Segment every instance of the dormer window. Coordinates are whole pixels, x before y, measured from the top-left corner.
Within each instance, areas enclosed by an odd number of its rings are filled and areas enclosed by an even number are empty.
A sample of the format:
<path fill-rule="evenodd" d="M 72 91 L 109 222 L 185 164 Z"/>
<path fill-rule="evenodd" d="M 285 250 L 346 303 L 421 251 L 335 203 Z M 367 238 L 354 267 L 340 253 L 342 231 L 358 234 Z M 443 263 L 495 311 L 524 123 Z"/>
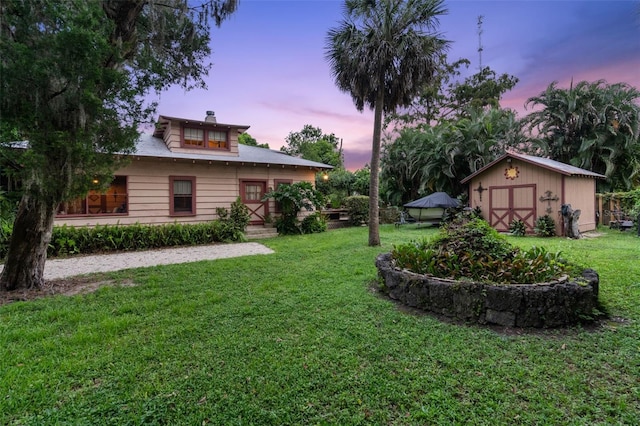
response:
<path fill-rule="evenodd" d="M 185 127 L 183 129 L 183 133 L 182 146 L 186 148 L 200 148 L 217 150 L 218 149 L 229 150 L 228 133 L 229 132 L 204 128 Z"/>
<path fill-rule="evenodd" d="M 208 148 L 220 148 L 224 149 L 228 148 L 227 137 L 227 133 L 220 131 L 211 131 L 211 129 L 208 133 Z"/>
<path fill-rule="evenodd" d="M 183 142 L 184 146 L 204 147 L 204 139 L 203 135 L 204 133 L 202 129 L 184 128 L 184 137 Z"/>

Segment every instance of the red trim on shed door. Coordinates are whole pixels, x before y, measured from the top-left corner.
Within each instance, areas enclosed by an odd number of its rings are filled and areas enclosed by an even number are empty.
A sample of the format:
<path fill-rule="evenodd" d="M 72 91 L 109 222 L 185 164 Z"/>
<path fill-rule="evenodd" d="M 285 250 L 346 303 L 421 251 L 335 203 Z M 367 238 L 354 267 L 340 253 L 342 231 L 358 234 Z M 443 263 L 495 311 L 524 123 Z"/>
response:
<path fill-rule="evenodd" d="M 533 232 L 536 219 L 536 184 L 530 184 L 528 185 L 498 186 L 493 186 L 489 188 L 489 222 L 492 227 L 501 232 L 508 232 L 511 222 L 515 219 L 519 219 L 524 222 L 529 233 Z"/>
<path fill-rule="evenodd" d="M 264 216 L 269 213 L 268 202 L 263 202 L 261 201 L 266 192 L 267 184 L 267 180 L 250 180 L 240 179 L 240 191 L 241 201 L 249 208 L 250 218 L 250 224 L 255 225 L 264 224 Z"/>

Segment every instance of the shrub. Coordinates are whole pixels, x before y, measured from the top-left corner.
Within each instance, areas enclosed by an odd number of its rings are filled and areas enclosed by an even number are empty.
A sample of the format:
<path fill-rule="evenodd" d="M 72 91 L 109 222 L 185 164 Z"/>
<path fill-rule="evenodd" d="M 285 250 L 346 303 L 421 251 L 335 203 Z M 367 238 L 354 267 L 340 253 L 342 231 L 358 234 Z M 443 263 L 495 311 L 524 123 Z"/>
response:
<path fill-rule="evenodd" d="M 555 222 L 553 218 L 548 215 L 543 215 L 545 216 L 538 217 L 535 224 L 534 230 L 535 234 L 541 237 L 550 237 L 555 236 Z"/>
<path fill-rule="evenodd" d="M 510 269 L 507 275 L 512 282 L 521 283 L 530 283 L 550 281 L 566 273 L 569 273 L 573 268 L 561 256 L 561 252 L 551 253 L 544 248 L 534 246 L 528 250 L 518 251 L 512 260 Z"/>
<path fill-rule="evenodd" d="M 392 224 L 400 220 L 400 209 L 397 207 L 389 207 L 387 208 L 382 208 L 379 210 L 380 222 L 382 224 Z"/>
<path fill-rule="evenodd" d="M 4 258 L 6 256 L 13 229 L 13 224 L 16 216 L 17 204 L 8 197 L 4 191 L 0 191 L 0 257 Z"/>
<path fill-rule="evenodd" d="M 294 235 L 301 234 L 302 232 L 299 226 L 297 217 L 294 217 L 282 215 L 282 216 L 276 218 L 275 223 L 276 229 L 278 234 L 285 235 Z"/>
<path fill-rule="evenodd" d="M 51 240 L 48 249 L 48 256 L 56 256 L 78 254 L 88 254 L 109 251 L 133 251 L 175 246 L 207 244 L 217 242 L 242 241 L 245 235 L 228 219 L 221 219 L 211 222 L 195 224 L 184 224 L 178 223 L 162 225 L 144 225 L 140 224 L 128 225 L 98 225 L 92 228 L 86 227 L 70 227 L 66 225 L 54 227 Z"/>
<path fill-rule="evenodd" d="M 629 216 L 630 216 L 632 220 L 637 221 L 640 216 L 640 199 L 639 199 L 629 212 Z"/>
<path fill-rule="evenodd" d="M 246 239 L 244 235 L 247 226 L 250 220 L 250 215 L 248 207 L 242 203 L 239 197 L 231 205 L 231 209 L 230 213 L 226 208 L 217 208 L 216 213 L 218 217 L 215 227 L 215 232 L 222 241 L 242 241 Z"/>
<path fill-rule="evenodd" d="M 525 251 L 515 248 L 501 235 L 487 223 L 480 219 L 476 218 L 466 221 L 452 223 L 442 227 L 439 234 L 431 240 L 426 240 L 395 246 L 391 252 L 396 266 L 417 273 L 452 279 L 468 279 L 476 281 L 505 284 L 514 283 L 528 283 L 547 282 L 577 270 L 575 266 L 569 264 L 561 258 L 560 253 L 549 253 L 544 249 L 535 247 Z"/>
<path fill-rule="evenodd" d="M 481 208 L 478 206 L 476 206 L 473 210 L 473 212 L 474 216 L 480 218 L 480 219 L 484 219 Z"/>
<path fill-rule="evenodd" d="M 526 235 L 526 226 L 524 222 L 520 219 L 515 219 L 511 222 L 509 230 L 512 235 L 517 236 L 522 236 Z"/>
<path fill-rule="evenodd" d="M 162 225 L 143 225 L 138 223 L 131 225 L 98 225 L 92 228 L 86 227 L 54 226 L 50 243 L 48 249 L 48 256 L 55 256 L 79 254 L 88 254 L 109 251 L 131 251 L 176 246 L 208 244 L 218 242 L 245 241 L 244 233 L 250 218 L 248 209 L 238 198 L 231 206 L 231 213 L 225 208 L 216 209 L 218 218 L 214 221 L 204 223 L 192 224 L 177 223 Z M 2 247 L 6 251 L 6 244 Z"/>
<path fill-rule="evenodd" d="M 452 223 L 464 223 L 472 219 L 477 219 L 485 220 L 482 216 L 480 208 L 476 207 L 472 209 L 468 207 L 458 207 L 454 208 L 449 208 L 445 209 L 442 221 L 442 224 L 445 226 Z"/>
<path fill-rule="evenodd" d="M 305 217 L 301 222 L 300 229 L 303 234 L 307 234 L 325 232 L 327 229 L 327 217 L 320 212 L 316 212 L 312 214 Z"/>
<path fill-rule="evenodd" d="M 345 199 L 345 205 L 348 211 L 349 219 L 350 224 L 358 226 L 364 223 L 368 223 L 369 219 L 369 196 L 350 196 Z"/>
<path fill-rule="evenodd" d="M 245 232 L 248 225 L 250 221 L 250 216 L 249 209 L 241 200 L 238 196 L 236 200 L 231 205 L 230 220 L 234 227 L 240 231 Z"/>
<path fill-rule="evenodd" d="M 337 193 L 333 193 L 328 196 L 329 200 L 328 205 L 331 208 L 337 209 L 341 207 L 342 207 L 345 196 L 343 193 L 335 192 Z"/>
<path fill-rule="evenodd" d="M 497 258 L 502 258 L 511 255 L 512 248 L 504 236 L 500 234 L 485 221 L 479 218 L 468 219 L 462 218 L 444 225 L 441 231 L 432 241 L 432 246 L 436 246 L 441 250 L 469 253 L 474 258 L 482 258 L 486 256 Z"/>
<path fill-rule="evenodd" d="M 263 197 L 263 201 L 273 199 L 281 204 L 282 214 L 276 221 L 276 228 L 279 234 L 288 235 L 302 233 L 299 225 L 297 216 L 303 208 L 310 211 L 315 207 L 321 207 L 324 203 L 323 197 L 321 193 L 315 190 L 309 182 L 299 182 L 289 185 L 281 185 L 275 190 L 268 193 Z"/>

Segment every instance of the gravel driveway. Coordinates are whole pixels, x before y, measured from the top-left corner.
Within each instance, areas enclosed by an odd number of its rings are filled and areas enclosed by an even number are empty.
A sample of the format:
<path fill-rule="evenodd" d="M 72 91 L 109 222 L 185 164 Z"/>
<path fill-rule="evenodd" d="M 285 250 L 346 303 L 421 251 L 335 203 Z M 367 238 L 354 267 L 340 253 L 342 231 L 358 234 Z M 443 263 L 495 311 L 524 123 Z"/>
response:
<path fill-rule="evenodd" d="M 112 271 L 140 267 L 193 262 L 203 260 L 210 260 L 243 256 L 275 253 L 260 243 L 250 242 L 244 243 L 222 244 L 173 248 L 146 251 L 72 257 L 67 259 L 51 259 L 46 261 L 44 275 L 44 280 L 53 280 L 91 273 Z M 4 266 L 0 265 L 0 272 Z"/>

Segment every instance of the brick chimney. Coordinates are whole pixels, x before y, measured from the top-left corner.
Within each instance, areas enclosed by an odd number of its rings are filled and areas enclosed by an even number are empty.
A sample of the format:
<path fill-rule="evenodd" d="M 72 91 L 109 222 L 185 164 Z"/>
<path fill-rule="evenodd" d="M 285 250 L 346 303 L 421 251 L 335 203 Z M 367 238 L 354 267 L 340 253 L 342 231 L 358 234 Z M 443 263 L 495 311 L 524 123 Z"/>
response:
<path fill-rule="evenodd" d="M 215 113 L 214 111 L 206 111 L 206 116 L 204 121 L 210 123 L 215 123 L 217 122 L 216 118 Z"/>

